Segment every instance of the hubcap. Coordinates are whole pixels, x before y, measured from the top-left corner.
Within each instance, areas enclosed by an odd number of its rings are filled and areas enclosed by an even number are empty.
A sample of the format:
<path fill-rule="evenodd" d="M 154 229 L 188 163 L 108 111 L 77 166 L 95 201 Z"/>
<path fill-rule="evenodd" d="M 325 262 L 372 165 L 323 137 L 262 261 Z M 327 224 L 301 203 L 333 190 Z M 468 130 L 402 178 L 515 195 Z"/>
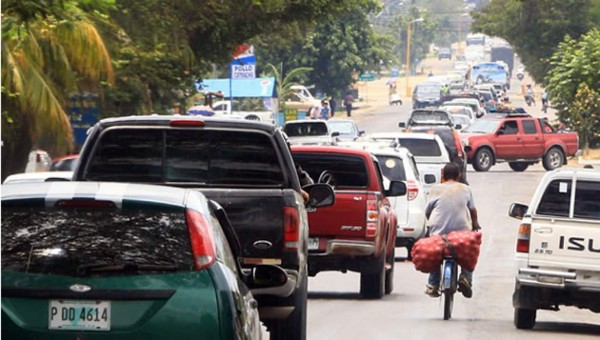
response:
<path fill-rule="evenodd" d="M 489 166 L 490 160 L 489 155 L 486 153 L 482 153 L 479 158 L 479 163 L 482 168 L 485 168 Z"/>
<path fill-rule="evenodd" d="M 554 168 L 559 167 L 561 163 L 561 158 L 562 158 L 559 152 L 554 151 L 549 155 L 550 161 L 550 165 Z"/>

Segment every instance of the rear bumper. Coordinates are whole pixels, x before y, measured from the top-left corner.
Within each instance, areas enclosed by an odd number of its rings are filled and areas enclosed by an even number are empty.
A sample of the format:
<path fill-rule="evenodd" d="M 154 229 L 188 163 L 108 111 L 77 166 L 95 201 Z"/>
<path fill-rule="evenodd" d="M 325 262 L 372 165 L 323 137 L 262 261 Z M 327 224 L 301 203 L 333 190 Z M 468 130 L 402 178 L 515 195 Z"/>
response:
<path fill-rule="evenodd" d="M 376 248 L 374 242 L 364 241 L 338 240 L 329 240 L 325 252 L 309 252 L 308 262 L 309 276 L 314 276 L 321 271 L 340 271 L 345 272 L 348 270 L 362 273 L 371 271 L 377 268 L 373 264 L 376 259 Z"/>
<path fill-rule="evenodd" d="M 336 240 L 328 240 L 327 247 L 325 253 L 322 253 L 317 256 L 339 255 L 348 256 L 369 256 L 374 254 L 375 250 L 375 246 L 374 242 L 364 241 Z"/>
<path fill-rule="evenodd" d="M 585 281 L 577 278 L 577 273 L 571 272 L 549 270 L 525 268 L 520 268 L 516 280 L 518 285 L 531 287 L 548 288 L 566 290 L 570 290 L 596 293 L 600 293 L 600 281 Z"/>

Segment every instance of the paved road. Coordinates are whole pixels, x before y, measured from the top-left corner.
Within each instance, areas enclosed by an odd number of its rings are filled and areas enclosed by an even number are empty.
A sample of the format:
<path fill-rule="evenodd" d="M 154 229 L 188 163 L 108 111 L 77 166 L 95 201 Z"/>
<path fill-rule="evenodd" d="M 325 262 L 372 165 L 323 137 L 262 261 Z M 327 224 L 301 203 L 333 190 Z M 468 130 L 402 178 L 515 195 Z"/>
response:
<path fill-rule="evenodd" d="M 513 311 L 511 298 L 514 286 L 514 249 L 519 221 L 508 217 L 507 212 L 512 202 L 528 203 L 540 179 L 545 172 L 539 163 L 521 173 L 513 172 L 505 163 L 494 166 L 489 172 L 482 173 L 474 172 L 470 166 L 468 176 L 476 201 L 484 234 L 481 256 L 474 277 L 474 295 L 473 299 L 456 298 L 453 318 L 449 321 L 443 321 L 443 300 L 433 299 L 423 294 L 427 275 L 415 270 L 411 262 L 396 262 L 394 292 L 380 300 L 361 300 L 359 294 L 359 275 L 355 273 L 324 272 L 309 280 L 308 338 L 312 340 L 327 339 L 549 339 L 597 339 L 600 334 L 600 316 L 591 312 L 574 308 L 561 308 L 561 312 L 539 311 L 535 329 L 530 331 L 519 331 L 512 325 Z M 399 107 L 382 106 L 355 118 L 362 128 L 368 132 L 397 131 L 397 122 L 406 120 L 410 109 L 409 104 Z M 405 249 L 397 248 L 397 254 L 405 254 Z M 513 96 L 519 101 L 521 96 Z M 532 110 L 534 115 L 540 114 Z"/>

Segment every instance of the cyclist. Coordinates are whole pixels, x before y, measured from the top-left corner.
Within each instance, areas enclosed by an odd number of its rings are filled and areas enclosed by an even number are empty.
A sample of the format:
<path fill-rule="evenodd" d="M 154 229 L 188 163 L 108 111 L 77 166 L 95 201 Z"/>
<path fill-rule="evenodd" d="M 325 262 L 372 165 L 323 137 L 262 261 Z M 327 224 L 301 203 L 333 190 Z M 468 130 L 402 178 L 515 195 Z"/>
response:
<path fill-rule="evenodd" d="M 478 221 L 477 211 L 475 207 L 472 193 L 470 187 L 460 182 L 461 174 L 460 167 L 455 163 L 450 162 L 443 168 L 442 175 L 442 183 L 433 186 L 430 192 L 430 197 L 425 210 L 428 221 L 430 235 L 445 235 L 453 231 L 471 230 L 476 231 L 480 229 Z M 472 297 L 472 273 L 461 268 L 461 272 L 458 282 L 458 290 L 467 298 Z M 441 270 L 430 273 L 425 293 L 432 297 L 440 297 L 439 285 L 441 278 Z"/>

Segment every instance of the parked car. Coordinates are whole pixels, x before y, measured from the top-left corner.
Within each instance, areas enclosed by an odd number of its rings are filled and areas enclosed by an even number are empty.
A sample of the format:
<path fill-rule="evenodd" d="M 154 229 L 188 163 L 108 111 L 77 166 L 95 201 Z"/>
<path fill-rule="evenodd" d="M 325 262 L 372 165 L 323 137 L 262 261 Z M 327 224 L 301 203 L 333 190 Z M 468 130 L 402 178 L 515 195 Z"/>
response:
<path fill-rule="evenodd" d="M 73 171 L 47 171 L 43 172 L 39 172 L 23 173 L 14 174 L 7 176 L 2 184 L 8 184 L 28 182 L 39 183 L 43 182 L 58 181 L 70 181 L 73 175 Z"/>
<path fill-rule="evenodd" d="M 251 270 L 258 265 L 276 263 L 285 270 L 288 280 L 286 284 L 280 287 L 251 290 L 258 302 L 261 319 L 269 331 L 271 339 L 302 340 L 306 338 L 308 212 L 334 203 L 334 192 L 328 184 L 317 184 L 301 187 L 296 168 L 282 130 L 271 124 L 242 120 L 208 118 L 197 116 L 148 116 L 134 116 L 103 119 L 93 126 L 80 153 L 80 158 L 72 179 L 80 181 L 103 181 L 148 183 L 195 189 L 222 205 L 227 212 L 242 247 L 240 261 L 244 270 Z"/>
<path fill-rule="evenodd" d="M 411 132 L 412 133 L 392 132 L 382 132 L 380 133 L 371 133 L 368 137 L 376 141 L 385 141 L 392 142 L 409 150 L 415 159 L 419 175 L 426 194 L 428 194 L 431 187 L 435 184 L 441 183 L 443 167 L 450 162 L 450 157 L 448 151 L 440 137 L 436 134 Z"/>
<path fill-rule="evenodd" d="M 50 166 L 49 171 L 72 171 L 75 169 L 77 160 L 78 158 L 78 154 L 71 154 L 73 155 L 69 155 L 53 159 Z"/>
<path fill-rule="evenodd" d="M 281 268 L 269 265 L 258 266 L 251 272 L 243 272 L 238 264 L 240 246 L 224 210 L 195 190 L 121 183 L 67 182 L 58 186 L 48 183 L 27 183 L 4 186 L 2 192 L 2 337 L 8 339 L 65 338 L 117 337 L 131 339 L 165 338 L 190 339 L 260 339 L 261 328 L 256 301 L 248 289 L 275 287 L 286 284 L 286 274 Z"/>
<path fill-rule="evenodd" d="M 342 119 L 334 118 L 326 121 L 332 133 L 338 133 L 337 140 L 355 140 L 360 136 L 364 135 L 365 131 L 358 128 L 358 127 L 354 121 L 350 119 Z"/>
<path fill-rule="evenodd" d="M 390 142 L 386 140 L 379 141 L 371 139 L 366 141 L 345 143 L 341 146 L 359 148 L 371 152 L 377 159 L 380 165 L 384 179 L 384 188 L 388 189 L 389 183 L 394 180 L 406 182 L 407 188 L 407 195 L 387 198 L 396 214 L 397 221 L 395 247 L 406 247 L 409 259 L 411 255 L 412 245 L 426 235 L 426 224 L 425 207 L 427 203 L 426 191 L 422 182 L 417 164 L 409 149 Z"/>
<path fill-rule="evenodd" d="M 306 120 L 296 120 L 288 121 L 283 125 L 282 130 L 286 135 L 289 143 L 293 145 L 297 144 L 314 145 L 335 145 L 336 141 L 339 136 L 339 132 L 335 132 L 331 129 L 326 120 L 315 119 L 317 120 L 308 119 Z"/>
<path fill-rule="evenodd" d="M 574 156 L 578 151 L 579 139 L 577 133 L 559 133 L 545 120 L 541 118 L 536 118 L 526 114 L 509 114 L 507 115 L 490 115 L 476 121 L 461 133 L 462 142 L 464 146 L 468 162 L 477 171 L 487 171 L 498 162 L 505 161 L 509 162 L 509 166 L 515 171 L 524 171 L 531 165 L 542 161 L 545 170 L 553 170 L 567 163 L 567 158 Z"/>
<path fill-rule="evenodd" d="M 405 195 L 407 190 L 405 182 L 392 180 L 386 188 L 383 182 L 383 177 L 379 161 L 369 152 L 357 149 L 332 146 L 308 146 L 295 145 L 291 147 L 294 160 L 314 179 L 320 183 L 326 183 L 332 186 L 335 192 L 335 204 L 329 207 L 324 207 L 309 215 L 308 271 L 311 277 L 322 271 L 334 270 L 344 272 L 348 270 L 360 273 L 360 293 L 364 298 L 379 299 L 385 294 L 391 293 L 393 289 L 393 274 L 395 258 L 396 215 L 387 198 Z"/>
<path fill-rule="evenodd" d="M 595 313 L 600 313 L 600 255 L 600 171 L 592 169 L 561 168 L 545 174 L 532 197 L 529 206 L 517 203 L 511 206 L 509 215 L 521 220 L 516 243 L 516 256 L 517 268 L 515 288 L 512 300 L 514 308 L 514 325 L 520 329 L 532 329 L 536 322 L 537 310 L 549 310 L 558 311 L 560 306 L 571 306 L 590 310 Z"/>

